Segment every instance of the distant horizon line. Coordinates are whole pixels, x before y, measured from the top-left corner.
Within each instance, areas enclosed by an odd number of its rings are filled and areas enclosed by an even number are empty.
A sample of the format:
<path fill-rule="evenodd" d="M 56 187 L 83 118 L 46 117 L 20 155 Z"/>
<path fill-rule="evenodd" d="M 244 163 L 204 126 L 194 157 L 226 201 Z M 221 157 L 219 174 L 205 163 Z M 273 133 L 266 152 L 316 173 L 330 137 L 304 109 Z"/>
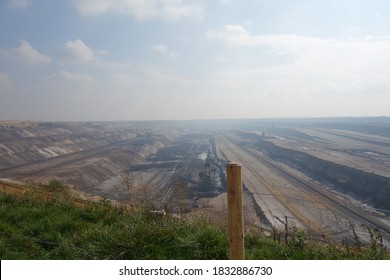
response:
<path fill-rule="evenodd" d="M 243 118 L 204 118 L 182 119 L 124 119 L 100 120 L 92 120 L 94 119 L 86 120 L 31 120 L 3 119 L 5 120 L 0 119 L 0 124 L 13 123 L 75 123 L 98 122 L 172 122 L 211 121 L 266 121 L 271 120 L 275 121 L 290 120 L 320 120 L 331 119 L 335 120 L 340 119 L 383 119 L 390 118 L 390 115 L 380 115 L 378 116 L 347 116 L 315 117 L 277 117 Z"/>

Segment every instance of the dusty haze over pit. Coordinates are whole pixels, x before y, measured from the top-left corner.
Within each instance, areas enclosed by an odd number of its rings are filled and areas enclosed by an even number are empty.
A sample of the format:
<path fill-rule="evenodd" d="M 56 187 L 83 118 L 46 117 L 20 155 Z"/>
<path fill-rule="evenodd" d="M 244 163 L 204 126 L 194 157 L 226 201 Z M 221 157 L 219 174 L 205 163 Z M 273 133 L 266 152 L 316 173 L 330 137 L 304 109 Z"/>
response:
<path fill-rule="evenodd" d="M 161 209 L 177 202 L 185 203 L 187 211 L 206 211 L 209 215 L 223 219 L 226 215 L 226 176 L 225 167 L 228 161 L 240 162 L 242 166 L 244 190 L 245 219 L 248 226 L 260 226 L 269 231 L 273 226 L 283 228 L 287 216 L 289 225 L 303 228 L 314 238 L 321 239 L 323 235 L 340 241 L 347 238 L 353 243 L 352 225 L 364 241 L 369 240 L 369 235 L 361 224 L 379 228 L 387 245 L 389 240 L 390 137 L 390 122 L 388 118 L 330 118 L 326 119 L 284 119 L 199 121 L 121 122 L 63 122 L 59 123 L 21 122 L 0 122 L 0 180 L 48 182 L 53 179 L 59 180 L 80 192 L 132 203 L 128 193 L 123 193 L 123 176 L 128 173 L 133 186 L 146 186 L 156 208 Z"/>

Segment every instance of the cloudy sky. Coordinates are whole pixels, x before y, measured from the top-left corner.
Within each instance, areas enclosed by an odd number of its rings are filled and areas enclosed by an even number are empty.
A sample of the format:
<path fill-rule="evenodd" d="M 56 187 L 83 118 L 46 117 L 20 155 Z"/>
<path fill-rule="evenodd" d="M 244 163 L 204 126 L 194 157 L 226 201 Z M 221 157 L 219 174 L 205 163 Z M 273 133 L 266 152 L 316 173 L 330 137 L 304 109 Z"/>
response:
<path fill-rule="evenodd" d="M 89 120 L 219 119 L 229 118 L 364 116 L 390 115 L 390 1 L 329 0 L 325 1 L 248 0 L 0 0 L 0 120 L 44 120 L 48 121 Z"/>

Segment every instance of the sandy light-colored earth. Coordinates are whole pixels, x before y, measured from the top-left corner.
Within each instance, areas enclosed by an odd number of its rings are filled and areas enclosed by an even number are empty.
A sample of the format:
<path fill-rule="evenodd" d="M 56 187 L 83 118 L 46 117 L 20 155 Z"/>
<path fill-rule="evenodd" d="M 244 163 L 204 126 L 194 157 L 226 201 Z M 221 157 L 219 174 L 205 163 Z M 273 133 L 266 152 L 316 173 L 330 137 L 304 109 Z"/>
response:
<path fill-rule="evenodd" d="M 369 242 L 370 235 L 360 224 L 380 228 L 386 246 L 390 246 L 390 211 L 382 211 L 359 199 L 312 178 L 300 167 L 288 162 L 273 159 L 258 143 L 267 143 L 331 163 L 349 167 L 365 174 L 377 174 L 390 185 L 390 137 L 358 131 L 360 126 L 353 130 L 330 127 L 295 125 L 276 126 L 272 124 L 228 122 L 174 123 L 157 122 L 65 123 L 0 122 L 0 179 L 47 182 L 55 178 L 72 187 L 75 191 L 93 196 L 97 195 L 119 200 L 123 197 L 120 192 L 124 171 L 130 171 L 136 183 L 151 186 L 160 206 L 176 196 L 175 187 L 179 181 L 186 193 L 188 203 L 195 211 L 202 211 L 210 217 L 226 220 L 227 202 L 224 183 L 226 162 L 233 161 L 241 163 L 244 188 L 244 215 L 247 226 L 261 227 L 269 231 L 272 227 L 283 228 L 287 219 L 289 226 L 303 228 L 314 238 L 319 239 L 353 240 L 352 226 L 363 242 Z M 340 183 L 344 174 L 336 174 Z M 375 122 L 372 127 L 379 127 Z"/>

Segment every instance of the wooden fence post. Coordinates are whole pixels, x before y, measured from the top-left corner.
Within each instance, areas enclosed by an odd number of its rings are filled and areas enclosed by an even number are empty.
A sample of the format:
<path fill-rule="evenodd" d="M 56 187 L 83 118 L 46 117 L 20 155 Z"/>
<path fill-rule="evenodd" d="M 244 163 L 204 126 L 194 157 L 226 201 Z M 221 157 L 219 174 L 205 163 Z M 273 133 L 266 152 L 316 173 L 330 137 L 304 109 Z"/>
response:
<path fill-rule="evenodd" d="M 232 162 L 227 164 L 227 179 L 228 213 L 229 241 L 230 260 L 244 260 L 244 232 L 243 215 L 242 194 L 243 190 L 242 186 L 241 171 L 241 164 Z"/>

